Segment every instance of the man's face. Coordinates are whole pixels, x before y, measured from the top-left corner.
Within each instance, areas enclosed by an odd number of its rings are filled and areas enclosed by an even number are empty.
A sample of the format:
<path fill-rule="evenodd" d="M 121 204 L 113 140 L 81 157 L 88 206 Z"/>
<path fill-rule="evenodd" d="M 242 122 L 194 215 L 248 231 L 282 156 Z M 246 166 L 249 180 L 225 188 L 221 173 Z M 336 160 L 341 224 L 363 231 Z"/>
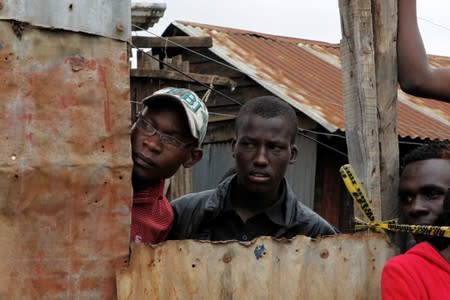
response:
<path fill-rule="evenodd" d="M 155 107 L 144 109 L 143 113 L 139 118 L 143 118 L 146 125 L 150 124 L 161 133 L 169 135 L 185 143 L 194 143 L 193 145 L 185 148 L 178 147 L 162 142 L 159 133 L 149 135 L 150 129 L 147 130 L 135 123 L 132 128 L 131 137 L 133 168 L 133 177 L 139 181 L 144 182 L 148 181 L 152 182 L 171 177 L 183 163 L 189 163 L 192 159 L 192 152 L 195 145 L 195 140 L 190 133 L 187 118 L 181 107 L 172 107 Z"/>
<path fill-rule="evenodd" d="M 401 208 L 408 224 L 419 225 L 429 225 L 433 224 L 437 217 L 443 210 L 443 201 L 446 192 L 450 185 L 450 161 L 446 159 L 428 159 L 426 160 L 418 161 L 408 164 L 404 169 L 400 177 L 399 188 L 399 195 Z"/>
<path fill-rule="evenodd" d="M 284 176 L 287 166 L 295 161 L 297 153 L 297 149 L 295 145 L 291 145 L 291 132 L 286 120 L 282 118 L 276 117 L 267 119 L 252 114 L 245 117 L 237 133 L 237 138 L 233 145 L 233 155 L 235 158 L 239 184 L 249 191 L 256 193 L 272 193 L 277 192 L 280 183 Z"/>

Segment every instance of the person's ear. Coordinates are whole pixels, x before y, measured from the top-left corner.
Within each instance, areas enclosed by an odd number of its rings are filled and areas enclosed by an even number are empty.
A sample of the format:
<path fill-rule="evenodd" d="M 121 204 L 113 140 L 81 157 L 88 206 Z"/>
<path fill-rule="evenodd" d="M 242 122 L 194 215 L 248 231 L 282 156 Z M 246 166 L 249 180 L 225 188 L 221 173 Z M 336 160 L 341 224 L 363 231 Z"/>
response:
<path fill-rule="evenodd" d="M 297 159 L 298 149 L 296 145 L 294 144 L 293 144 L 290 146 L 291 150 L 289 164 L 291 164 L 295 163 L 296 159 Z"/>
<path fill-rule="evenodd" d="M 233 139 L 231 144 L 232 148 L 232 157 L 235 157 L 236 140 L 237 139 Z"/>
<path fill-rule="evenodd" d="M 189 153 L 189 155 L 187 159 L 183 164 L 183 167 L 188 168 L 192 167 L 195 164 L 202 159 L 203 152 L 201 148 L 194 147 Z"/>

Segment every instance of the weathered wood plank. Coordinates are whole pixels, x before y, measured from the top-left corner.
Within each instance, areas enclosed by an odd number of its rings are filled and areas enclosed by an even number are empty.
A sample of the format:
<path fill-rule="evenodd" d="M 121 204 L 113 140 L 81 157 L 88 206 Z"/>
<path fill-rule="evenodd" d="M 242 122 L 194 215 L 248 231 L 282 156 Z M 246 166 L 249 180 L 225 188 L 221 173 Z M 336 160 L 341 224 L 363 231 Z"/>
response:
<path fill-rule="evenodd" d="M 345 123 L 349 161 L 352 165 L 364 184 L 371 200 L 376 218 L 381 218 L 381 205 L 380 184 L 378 127 L 376 105 L 376 81 L 371 8 L 371 0 L 356 1 L 348 0 L 339 1 L 341 17 L 341 26 L 342 32 L 341 49 L 342 67 L 344 87 L 344 107 Z M 354 215 L 359 215 L 357 210 Z"/>
<path fill-rule="evenodd" d="M 398 206 L 399 152 L 397 126 L 397 56 L 396 48 L 397 32 L 397 0 L 375 0 L 373 6 L 376 13 L 374 16 L 375 32 L 375 62 L 376 66 L 378 111 L 379 125 L 380 157 L 380 164 L 381 210 L 381 215 L 383 219 L 389 219 L 397 217 Z"/>
<path fill-rule="evenodd" d="M 215 75 L 209 75 L 194 73 L 185 73 L 186 75 L 180 73 L 175 71 L 161 70 L 138 69 L 129 70 L 131 77 L 144 77 L 158 79 L 164 79 L 195 83 L 197 81 L 206 84 L 212 83 L 213 85 L 226 86 L 232 87 L 236 86 L 236 82 L 226 77 Z"/>
<path fill-rule="evenodd" d="M 179 48 L 180 46 L 190 48 L 211 48 L 213 44 L 212 38 L 208 36 L 209 37 L 193 37 L 185 36 L 163 37 L 164 38 L 157 37 L 133 36 L 132 41 L 134 45 L 140 48 L 153 48 L 157 47 L 168 48 Z"/>
<path fill-rule="evenodd" d="M 346 122 L 346 131 L 349 160 L 364 183 L 373 207 L 376 218 L 380 219 L 392 216 L 396 205 L 398 161 L 398 141 L 396 131 L 396 73 L 393 69 L 396 65 L 395 37 L 396 33 L 396 0 L 381 1 L 377 0 L 339 0 L 341 18 L 342 39 L 341 44 L 342 69 L 344 81 L 344 110 Z"/>

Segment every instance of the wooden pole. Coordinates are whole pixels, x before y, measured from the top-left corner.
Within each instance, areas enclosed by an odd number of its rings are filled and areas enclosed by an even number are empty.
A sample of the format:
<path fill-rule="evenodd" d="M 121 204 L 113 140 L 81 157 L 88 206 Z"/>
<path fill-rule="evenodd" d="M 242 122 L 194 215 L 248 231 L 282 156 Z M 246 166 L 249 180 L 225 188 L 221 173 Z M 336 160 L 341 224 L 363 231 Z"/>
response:
<path fill-rule="evenodd" d="M 364 184 L 372 204 L 375 216 L 377 220 L 393 217 L 397 210 L 398 170 L 399 162 L 398 139 L 396 128 L 397 73 L 396 64 L 397 0 L 339 0 L 342 33 L 341 48 L 342 67 L 344 87 L 344 105 L 345 123 L 349 161 Z"/>

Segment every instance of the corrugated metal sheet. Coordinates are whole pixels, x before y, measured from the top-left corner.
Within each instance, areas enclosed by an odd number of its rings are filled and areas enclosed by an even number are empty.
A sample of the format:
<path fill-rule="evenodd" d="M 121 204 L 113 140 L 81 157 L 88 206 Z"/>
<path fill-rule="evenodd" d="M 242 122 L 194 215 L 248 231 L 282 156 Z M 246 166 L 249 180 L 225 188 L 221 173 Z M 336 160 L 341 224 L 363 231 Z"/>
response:
<path fill-rule="evenodd" d="M 234 160 L 232 156 L 232 151 L 231 142 L 226 143 L 202 144 L 203 156 L 199 162 L 192 167 L 193 173 L 193 191 L 198 192 L 210 189 L 215 188 L 227 170 L 234 166 Z"/>
<path fill-rule="evenodd" d="M 300 201 L 312 209 L 314 208 L 315 185 L 316 173 L 317 143 L 312 140 L 305 137 L 297 135 L 296 144 L 299 150 L 296 162 L 288 167 L 285 177 Z M 313 138 L 317 138 L 312 134 L 307 135 Z"/>
<path fill-rule="evenodd" d="M 304 236 L 298 236 L 290 241 L 277 241 L 267 237 L 261 237 L 248 244 L 241 244 L 237 242 L 215 243 L 187 240 L 181 241 L 168 241 L 157 246 L 133 245 L 130 268 L 121 271 L 117 278 L 118 300 L 143 299 L 285 299 L 353 299 L 380 299 L 380 276 L 382 268 L 387 259 L 394 255 L 394 250 L 387 243 L 382 235 L 368 234 L 342 235 L 314 240 Z"/>
<path fill-rule="evenodd" d="M 131 1 L 101 0 L 42 0 L 36 1 L 22 0 L 6 1 L 2 1 L 3 6 L 0 10 L 0 20 L 14 20 L 29 23 L 35 26 L 68 30 L 76 32 L 83 32 L 112 38 L 127 41 L 131 35 Z"/>
<path fill-rule="evenodd" d="M 173 24 L 187 34 L 193 36 L 201 36 L 208 35 L 213 38 L 213 46 L 210 50 L 217 55 L 256 81 L 268 90 L 283 99 L 331 132 L 338 130 L 344 130 L 344 120 L 339 45 L 315 41 L 277 36 L 195 23 L 185 22 L 174 22 Z M 450 134 L 450 104 L 431 100 L 418 98 L 404 94 L 398 103 L 398 133 L 401 137 L 441 139 L 449 139 Z M 430 56 L 431 63 L 435 66 L 450 66 L 450 58 Z"/>
<path fill-rule="evenodd" d="M 9 21 L 0 21 L 0 150 L 0 258 L 0 299 L 113 299 L 115 294 L 115 266 L 123 264 L 128 254 L 131 196 L 130 176 L 131 168 L 129 132 L 130 120 L 128 55 L 126 42 L 90 35 L 31 27 L 25 30 L 21 40 L 16 37 Z"/>

